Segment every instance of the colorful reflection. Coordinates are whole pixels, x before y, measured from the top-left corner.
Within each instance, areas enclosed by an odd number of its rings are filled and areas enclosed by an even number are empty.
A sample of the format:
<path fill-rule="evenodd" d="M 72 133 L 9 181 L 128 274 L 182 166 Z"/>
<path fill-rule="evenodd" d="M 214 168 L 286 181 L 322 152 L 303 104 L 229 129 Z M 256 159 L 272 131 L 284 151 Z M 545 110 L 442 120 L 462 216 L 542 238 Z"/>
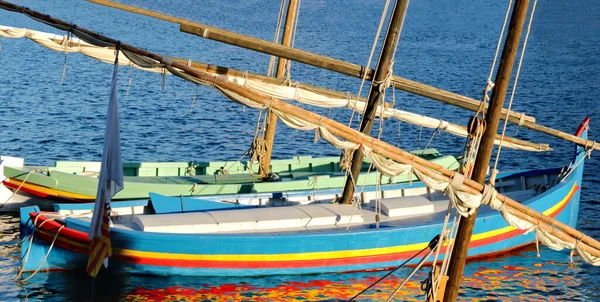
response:
<path fill-rule="evenodd" d="M 386 272 L 363 273 L 251 278 L 220 280 L 224 282 L 216 284 L 218 278 L 213 278 L 211 283 L 205 282 L 198 286 L 200 280 L 179 281 L 171 286 L 153 288 L 147 285 L 137 287 L 120 298 L 126 301 L 304 301 L 332 301 L 347 300 L 383 276 Z M 462 286 L 464 290 L 461 294 L 460 299 L 474 301 L 488 301 L 492 300 L 513 301 L 531 300 L 536 301 L 585 300 L 586 294 L 577 290 L 583 280 L 577 277 L 581 269 L 576 265 L 569 264 L 567 255 L 558 262 L 537 258 L 534 252 L 518 258 L 514 257 L 471 263 L 467 266 Z M 409 272 L 409 267 L 393 274 L 359 297 L 358 300 L 373 301 L 386 300 Z M 425 279 L 428 271 L 421 271 L 396 294 L 394 301 L 424 301 L 424 293 L 421 289 L 421 281 Z M 507 259 L 512 259 L 509 265 Z"/>

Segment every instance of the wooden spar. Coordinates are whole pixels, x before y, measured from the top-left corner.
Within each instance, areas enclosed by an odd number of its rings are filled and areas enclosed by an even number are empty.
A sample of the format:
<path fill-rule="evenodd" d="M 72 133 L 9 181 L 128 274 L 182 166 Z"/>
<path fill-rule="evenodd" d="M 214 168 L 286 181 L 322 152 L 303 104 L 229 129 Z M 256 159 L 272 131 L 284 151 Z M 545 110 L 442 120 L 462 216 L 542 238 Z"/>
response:
<path fill-rule="evenodd" d="M 270 110 L 267 110 L 267 123 L 264 135 L 264 137 L 266 144 L 266 154 L 260 159 L 259 174 L 262 178 L 267 178 L 270 170 L 270 164 L 274 143 L 275 134 L 277 123 L 277 115 Z M 296 16 L 299 0 L 290 0 L 288 4 L 283 34 L 282 37 L 281 44 L 285 46 L 290 46 L 291 44 L 293 31 L 297 16 Z M 277 64 L 276 78 L 281 79 L 285 78 L 285 71 L 286 59 L 280 57 Z"/>
<path fill-rule="evenodd" d="M 372 80 L 373 70 L 354 64 L 294 48 L 283 46 L 279 44 L 252 37 L 247 36 L 179 18 L 157 12 L 107 0 L 87 0 L 91 2 L 98 4 L 179 24 L 181 31 L 224 43 L 292 60 L 298 62 L 355 77 L 360 78 L 365 74 L 368 81 Z M 395 87 L 413 93 L 476 112 L 479 107 L 480 101 L 420 83 L 396 76 L 392 76 L 392 82 Z M 517 124 L 522 114 L 510 111 L 510 121 Z M 535 118 L 526 115 L 525 120 L 535 124 Z M 507 111 L 502 111 L 504 117 Z"/>
<path fill-rule="evenodd" d="M 160 13 L 106 0 L 87 0 L 94 3 L 135 13 L 148 16 L 167 21 L 180 24 L 180 30 L 185 32 L 221 42 L 288 59 L 309 65 L 322 68 L 358 78 L 365 74 L 367 80 L 372 80 L 373 70 L 358 65 L 297 49 L 280 45 L 275 43 L 231 32 Z M 428 85 L 396 76 L 392 76 L 392 85 L 399 89 L 475 112 L 477 111 L 480 105 L 480 101 Z M 501 119 L 505 121 L 507 112 L 509 113 L 508 122 L 515 124 L 519 124 L 523 127 L 537 131 L 593 149 L 600 150 L 600 144 L 590 140 L 586 140 L 568 133 L 537 124 L 533 117 L 512 111 L 508 112 L 506 109 L 502 109 Z"/>
<path fill-rule="evenodd" d="M 495 83 L 486 117 L 486 127 L 479 146 L 473 170 L 472 179 L 478 183 L 484 185 L 486 176 L 488 170 L 494 144 L 493 144 L 498 128 L 501 112 L 508 88 L 513 67 L 520 40 L 523 25 L 527 15 L 529 0 L 515 0 L 515 5 L 512 14 L 505 43 L 496 76 Z M 444 301 L 456 301 L 457 299 L 461 281 L 478 210 L 477 208 L 474 213 L 467 217 L 460 217 L 459 225 L 450 261 L 448 273 L 449 280 L 446 286 Z"/>
<path fill-rule="evenodd" d="M 209 72 L 220 75 L 263 82 L 267 84 L 277 85 L 281 87 L 289 87 L 288 83 L 284 83 L 283 80 L 261 75 L 236 70 L 214 65 L 210 65 L 174 57 L 169 57 L 180 63 L 188 65 L 200 70 Z M 293 82 L 293 86 L 328 97 L 338 98 L 351 100 L 352 104 L 356 100 L 356 96 L 343 93 L 298 82 Z M 503 145 L 509 148 L 514 148 L 520 151 L 524 146 L 526 149 L 534 149 L 529 151 L 552 151 L 553 149 L 547 144 L 534 143 L 509 137 L 505 137 Z M 457 130 L 460 132 L 467 133 L 467 128 L 463 126 L 438 120 L 436 124 L 425 125 L 425 127 L 438 128 L 460 136 L 461 134 L 454 131 Z M 61 44 L 63 40 L 62 36 L 59 38 L 51 38 L 56 43 Z M 68 47 L 78 47 L 78 42 L 70 42 Z M 496 144 L 499 144 L 502 135 L 496 134 Z M 391 109 L 390 103 L 384 103 L 385 109 Z M 362 96 L 359 101 L 366 104 L 366 99 Z M 448 123 L 449 129 L 445 129 L 443 125 Z M 516 146 L 509 146 L 508 143 L 518 145 Z M 410 120 L 406 122 L 416 124 Z M 396 117 L 400 120 L 404 119 Z"/>
<path fill-rule="evenodd" d="M 191 66 L 198 70 L 229 76 L 241 77 L 242 78 L 246 77 L 249 79 L 258 80 L 267 83 L 279 85 L 284 83 L 284 79 L 278 79 L 264 75 L 241 71 L 233 68 L 226 67 L 215 65 L 207 64 L 199 62 L 191 61 Z M 299 82 L 293 82 L 298 85 L 298 87 L 331 97 L 342 98 L 350 97 L 352 99 L 357 99 L 356 94 L 354 95 L 321 87 Z M 188 60 L 184 59 L 171 57 L 173 60 L 183 64 L 187 64 Z M 357 100 L 363 101 L 367 101 L 363 96 Z"/>
<path fill-rule="evenodd" d="M 279 100 L 226 81 L 221 79 L 216 79 L 211 75 L 188 66 L 184 63 L 173 62 L 169 64 L 167 58 L 121 42 L 121 49 L 164 62 L 189 74 L 209 82 L 213 82 L 218 85 L 263 105 L 269 105 L 271 109 L 277 110 L 308 122 L 325 127 L 329 132 L 346 140 L 372 148 L 376 152 L 397 162 L 405 164 L 412 164 L 414 168 L 426 175 L 438 179 L 447 181 L 455 176 L 455 172 L 434 163 L 430 162 L 394 146 L 366 135 L 335 121 Z M 498 193 L 497 198 L 504 203 L 511 213 L 522 213 L 531 219 L 543 221 L 539 225 L 543 227 L 547 224 L 563 232 L 575 240 L 580 238 L 582 243 L 597 250 L 594 254 L 600 258 L 600 242 L 553 218 L 526 207 L 504 195 Z M 59 28 L 72 28 L 74 24 L 66 22 L 21 6 L 0 0 L 0 8 L 22 13 L 47 22 L 46 24 Z M 482 192 L 484 186 L 470 179 L 465 179 L 464 183 L 460 190 L 470 193 Z M 96 39 L 112 44 L 117 44 L 117 40 L 77 26 L 78 31 Z"/>
<path fill-rule="evenodd" d="M 368 99 L 360 126 L 360 132 L 370 135 L 379 101 L 383 97 L 389 83 L 387 78 L 391 76 L 393 72 L 393 59 L 401 32 L 408 6 L 408 0 L 396 0 L 389 23 L 388 29 L 386 33 L 378 63 L 377 64 L 373 81 L 369 91 Z M 353 200 L 358 178 L 363 164 L 364 154 L 360 148 L 354 151 L 349 175 L 347 176 L 341 198 L 341 203 L 346 204 L 351 204 Z"/>

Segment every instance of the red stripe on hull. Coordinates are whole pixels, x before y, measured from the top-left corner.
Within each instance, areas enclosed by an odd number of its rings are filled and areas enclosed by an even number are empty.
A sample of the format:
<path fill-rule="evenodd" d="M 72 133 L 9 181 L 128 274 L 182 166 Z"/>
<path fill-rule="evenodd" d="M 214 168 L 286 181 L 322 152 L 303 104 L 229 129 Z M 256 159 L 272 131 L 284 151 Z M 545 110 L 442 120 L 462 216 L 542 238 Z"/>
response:
<path fill-rule="evenodd" d="M 52 198 L 55 196 L 51 196 L 45 193 L 22 186 L 19 190 L 20 191 L 28 193 L 32 195 L 44 198 Z M 15 190 L 19 188 L 19 184 L 13 183 L 8 180 L 4 180 L 2 183 L 7 187 L 8 187 Z"/>
<path fill-rule="evenodd" d="M 113 256 L 124 262 L 143 265 L 182 267 L 185 268 L 216 268 L 247 269 L 272 268 L 300 268 L 317 267 L 340 266 L 357 265 L 382 262 L 405 260 L 415 254 L 419 250 L 413 250 L 405 252 L 380 255 L 352 257 L 335 259 L 313 260 L 281 261 L 227 261 L 205 260 L 166 259 L 160 258 L 144 258 L 140 257 L 119 255 L 117 254 Z M 57 245 L 79 253 L 89 254 L 89 248 L 90 240 L 87 239 L 87 234 L 82 232 L 67 228 L 63 228 L 57 241 Z M 484 246 L 515 237 L 524 233 L 525 231 L 516 229 L 493 237 L 476 240 L 471 242 L 470 246 L 471 248 Z M 575 189 L 567 196 L 568 200 L 559 208 L 548 216 L 555 217 L 564 210 L 571 200 L 573 195 L 579 190 L 580 186 L 575 186 Z M 62 225 L 53 221 L 49 221 L 42 226 L 41 228 L 54 233 Z M 76 242 L 89 246 L 85 251 L 78 247 L 60 241 L 61 235 Z M 475 256 L 470 258 L 482 258 L 503 253 L 523 247 L 523 245 L 488 254 Z M 43 235 L 45 241 L 51 241 L 54 237 L 49 235 Z M 38 219 L 38 225 L 47 218 L 41 215 Z M 29 213 L 34 221 L 36 213 Z M 441 253 L 445 253 L 446 248 L 442 247 Z"/>

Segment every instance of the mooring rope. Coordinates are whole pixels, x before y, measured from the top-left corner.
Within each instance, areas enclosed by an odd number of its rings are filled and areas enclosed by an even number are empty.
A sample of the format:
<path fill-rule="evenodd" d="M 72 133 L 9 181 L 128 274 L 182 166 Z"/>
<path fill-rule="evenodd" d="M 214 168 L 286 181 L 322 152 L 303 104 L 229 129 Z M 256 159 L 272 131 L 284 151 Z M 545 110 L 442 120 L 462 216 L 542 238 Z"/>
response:
<path fill-rule="evenodd" d="M 354 296 L 347 301 L 353 301 L 365 292 L 392 274 L 412 260 L 426 250 L 429 249 L 433 250 L 434 247 L 438 245 L 440 236 L 436 235 L 428 244 L 427 246 L 413 255 L 408 259 L 404 261 L 404 262 L 387 273 L 382 277 Z M 410 278 L 410 276 L 406 279 Z"/>
<path fill-rule="evenodd" d="M 0 209 L 1 209 L 17 194 L 25 183 L 26 183 L 29 177 L 35 170 L 30 170 L 27 174 L 26 176 L 19 186 L 12 194 L 4 203 L 0 204 Z"/>
<path fill-rule="evenodd" d="M 27 281 L 37 274 L 42 267 L 45 263 L 49 255 L 52 250 L 60 232 L 65 226 L 66 225 L 62 225 L 57 231 L 45 256 L 36 270 L 28 277 L 22 280 L 21 282 L 25 282 Z M 28 248 L 31 249 L 31 246 Z"/>

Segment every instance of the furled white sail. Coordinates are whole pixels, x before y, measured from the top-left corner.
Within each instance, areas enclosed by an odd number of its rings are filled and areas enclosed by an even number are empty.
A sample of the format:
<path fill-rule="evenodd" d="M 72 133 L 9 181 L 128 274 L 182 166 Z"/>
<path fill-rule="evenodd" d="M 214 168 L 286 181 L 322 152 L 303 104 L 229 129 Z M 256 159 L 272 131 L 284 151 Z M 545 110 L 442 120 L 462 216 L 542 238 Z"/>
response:
<path fill-rule="evenodd" d="M 288 83 L 276 84 L 249 78 L 244 76 L 236 76 L 206 72 L 213 75 L 216 79 L 229 81 L 253 90 L 280 99 L 293 100 L 309 105 L 330 108 L 346 107 L 359 112 L 364 112 L 366 105 L 365 101 L 356 100 L 349 94 L 344 97 L 337 97 L 318 93 L 306 88 L 299 87 L 298 83 L 292 82 Z M 25 37 L 49 49 L 60 52 L 78 52 L 103 62 L 113 64 L 116 53 L 114 47 L 102 47 L 84 41 L 78 38 L 65 35 L 59 35 L 27 29 L 4 26 L 0 26 L 0 36 L 8 38 L 20 38 Z M 468 132 L 466 127 L 441 120 L 393 108 L 382 108 L 378 106 L 376 110 L 376 115 L 395 119 L 426 128 L 437 129 L 462 137 L 468 137 Z M 120 51 L 119 65 L 128 65 L 146 71 L 158 73 L 174 74 L 187 80 L 203 85 L 211 86 L 213 84 L 185 74 L 181 70 L 166 66 L 160 62 L 128 52 Z M 528 151 L 547 151 L 552 150 L 546 145 L 540 144 L 533 146 L 504 141 L 501 146 L 513 149 Z M 246 106 L 254 108 L 252 104 L 232 92 L 221 89 L 217 89 L 227 97 Z M 500 140 L 496 139 L 495 144 L 500 144 Z"/>

